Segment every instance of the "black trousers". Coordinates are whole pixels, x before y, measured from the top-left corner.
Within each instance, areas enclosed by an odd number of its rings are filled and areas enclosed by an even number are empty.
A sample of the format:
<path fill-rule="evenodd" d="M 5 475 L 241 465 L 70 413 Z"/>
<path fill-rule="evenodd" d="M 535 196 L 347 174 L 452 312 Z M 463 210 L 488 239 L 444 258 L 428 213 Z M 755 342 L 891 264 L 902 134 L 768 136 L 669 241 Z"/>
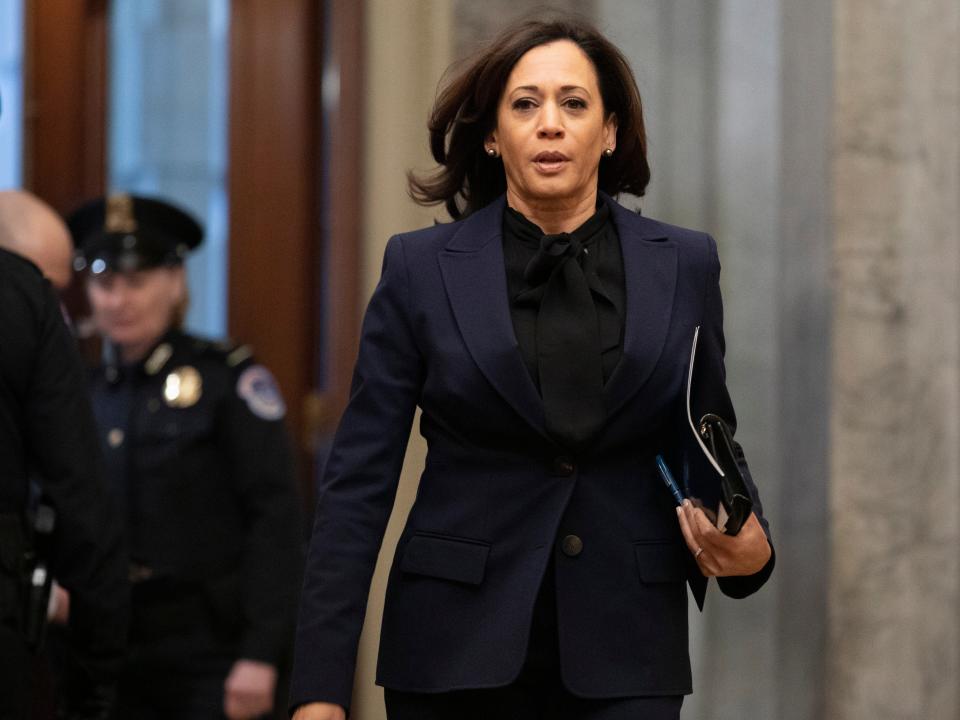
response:
<path fill-rule="evenodd" d="M 205 658 L 199 663 L 186 642 L 145 645 L 131 644 L 130 657 L 123 670 L 118 685 L 118 697 L 113 717 L 117 720 L 160 720 L 176 718 L 180 720 L 221 720 L 225 718 L 223 711 L 224 695 L 224 683 L 232 662 L 232 657 Z M 180 658 L 170 658 L 167 649 L 179 650 Z"/>
<path fill-rule="evenodd" d="M 573 696 L 558 683 L 554 686 L 532 685 L 519 681 L 504 688 L 459 691 L 433 695 L 401 692 L 385 688 L 385 701 L 388 720 L 523 720 L 679 720 L 683 696 L 645 697 L 606 699 L 584 699 Z"/>
<path fill-rule="evenodd" d="M 132 591 L 132 615 L 127 656 L 118 684 L 118 696 L 113 720 L 223 720 L 224 683 L 238 652 L 235 638 L 230 637 L 225 628 L 220 628 L 204 596 L 195 590 L 161 582 L 134 584 Z"/>
<path fill-rule="evenodd" d="M 527 658 L 518 679 L 507 687 L 456 691 L 433 694 L 406 692 L 385 688 L 385 702 L 388 720 L 552 720 L 679 720 L 683 696 L 637 697 L 606 699 L 586 699 L 575 696 L 565 688 L 561 679 L 557 625 L 554 568 L 552 558 L 536 601 Z"/>

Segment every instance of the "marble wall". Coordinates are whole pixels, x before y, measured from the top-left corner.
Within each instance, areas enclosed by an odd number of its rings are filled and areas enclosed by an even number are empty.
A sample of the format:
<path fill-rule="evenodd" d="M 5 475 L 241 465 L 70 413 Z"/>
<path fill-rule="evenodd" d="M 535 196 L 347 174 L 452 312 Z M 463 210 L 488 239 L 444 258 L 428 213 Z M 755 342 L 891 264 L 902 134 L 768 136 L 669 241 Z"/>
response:
<path fill-rule="evenodd" d="M 650 134 L 653 180 L 643 211 L 674 223 L 707 229 L 717 237 L 723 266 L 728 382 L 740 419 L 739 439 L 743 442 L 773 527 L 779 569 L 759 595 L 736 603 L 714 593 L 703 616 L 691 613 L 695 690 L 684 706 L 685 718 L 771 717 L 809 720 L 822 719 L 826 622 L 826 572 L 830 301 L 829 272 L 830 229 L 829 144 L 831 109 L 831 0 L 785 3 L 754 0 L 643 2 L 599 0 L 599 21 L 630 57 L 644 98 Z"/>
<path fill-rule="evenodd" d="M 830 146 L 833 95 L 832 0 L 807 0 L 803 3 L 781 3 L 780 141 L 780 191 L 778 273 L 776 286 L 778 363 L 776 396 L 779 424 L 777 473 L 780 484 L 780 511 L 777 524 L 778 588 L 775 610 L 777 717 L 783 720 L 824 720 L 829 518 L 827 504 L 829 477 L 829 409 L 831 405 L 831 313 L 832 185 L 830 181 Z"/>
<path fill-rule="evenodd" d="M 683 0 L 632 3 L 621 0 L 598 0 L 596 22 L 631 60 L 644 101 L 649 137 L 652 178 L 649 195 L 640 202 L 644 214 L 679 225 L 707 230 L 717 239 L 723 271 L 728 383 L 738 414 L 738 439 L 743 445 L 761 493 L 777 546 L 781 543 L 778 463 L 780 448 L 778 404 L 778 262 L 783 239 L 779 233 L 780 54 L 779 3 L 768 0 L 736 0 L 717 3 Z M 776 614 L 779 572 L 760 593 L 744 601 L 731 601 L 713 588 L 702 616 L 691 603 L 691 652 L 694 674 L 694 694 L 685 701 L 683 718 L 724 720 L 777 716 L 777 659 Z"/>
<path fill-rule="evenodd" d="M 830 510 L 832 519 L 827 717 L 838 720 L 923 720 L 960 717 L 960 645 L 957 628 L 960 593 L 960 463 L 958 439 L 960 366 L 958 287 L 960 282 L 960 8 L 955 0 L 835 0 L 835 77 L 834 138 L 835 276 L 832 439 Z"/>

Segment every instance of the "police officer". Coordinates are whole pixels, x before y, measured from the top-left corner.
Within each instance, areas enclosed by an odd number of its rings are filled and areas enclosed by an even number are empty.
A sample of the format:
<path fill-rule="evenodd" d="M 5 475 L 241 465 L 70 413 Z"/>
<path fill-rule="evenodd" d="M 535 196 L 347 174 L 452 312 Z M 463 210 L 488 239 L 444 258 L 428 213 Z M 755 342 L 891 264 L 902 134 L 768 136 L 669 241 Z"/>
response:
<path fill-rule="evenodd" d="M 284 418 L 285 405 L 270 372 L 254 362 L 248 348 L 208 342 L 180 330 L 187 300 L 184 258 L 202 239 L 202 229 L 187 213 L 164 201 L 118 193 L 86 204 L 67 220 L 78 248 L 78 262 L 88 268 L 87 287 L 94 323 L 105 340 L 104 362 L 92 379 L 92 395 L 109 481 L 124 507 L 126 535 L 131 557 L 132 615 L 129 658 L 120 680 L 118 718 L 255 718 L 272 710 L 278 667 L 288 652 L 296 601 L 300 560 L 300 520 Z"/>
<path fill-rule="evenodd" d="M 35 478 L 56 512 L 48 569 L 73 595 L 73 608 L 69 622 L 64 687 L 67 718 L 106 718 L 126 634 L 126 570 L 120 536 L 103 479 L 99 454 L 94 450 L 96 435 L 81 362 L 54 293 L 36 266 L 20 256 L 0 248 L 0 718 L 27 718 L 30 686 L 26 628 L 47 610 L 43 607 L 28 608 L 33 572 L 28 573 L 31 542 L 25 516 L 31 475 Z"/>

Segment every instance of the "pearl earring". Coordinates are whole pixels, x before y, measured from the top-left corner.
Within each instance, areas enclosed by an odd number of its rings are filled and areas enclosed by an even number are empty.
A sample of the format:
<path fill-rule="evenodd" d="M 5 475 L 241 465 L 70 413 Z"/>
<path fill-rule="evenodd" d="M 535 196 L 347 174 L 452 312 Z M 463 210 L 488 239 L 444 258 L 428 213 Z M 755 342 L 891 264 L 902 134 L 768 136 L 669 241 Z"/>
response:
<path fill-rule="evenodd" d="M 614 152 L 613 148 L 609 148 L 604 149 L 602 153 L 604 157 L 609 158 L 613 156 Z"/>
<path fill-rule="evenodd" d="M 497 150 L 491 147 L 486 149 L 486 152 L 489 157 L 493 158 L 497 157 Z"/>

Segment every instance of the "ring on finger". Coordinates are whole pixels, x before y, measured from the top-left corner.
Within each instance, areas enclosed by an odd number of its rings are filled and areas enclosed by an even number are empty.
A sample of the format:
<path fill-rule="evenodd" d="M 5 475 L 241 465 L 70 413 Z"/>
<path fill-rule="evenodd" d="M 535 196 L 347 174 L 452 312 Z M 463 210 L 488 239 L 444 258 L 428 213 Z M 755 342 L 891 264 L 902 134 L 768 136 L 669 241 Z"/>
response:
<path fill-rule="evenodd" d="M 697 550 L 694 555 L 694 558 L 698 560 L 700 556 L 704 551 L 704 549 L 701 545 Z"/>

